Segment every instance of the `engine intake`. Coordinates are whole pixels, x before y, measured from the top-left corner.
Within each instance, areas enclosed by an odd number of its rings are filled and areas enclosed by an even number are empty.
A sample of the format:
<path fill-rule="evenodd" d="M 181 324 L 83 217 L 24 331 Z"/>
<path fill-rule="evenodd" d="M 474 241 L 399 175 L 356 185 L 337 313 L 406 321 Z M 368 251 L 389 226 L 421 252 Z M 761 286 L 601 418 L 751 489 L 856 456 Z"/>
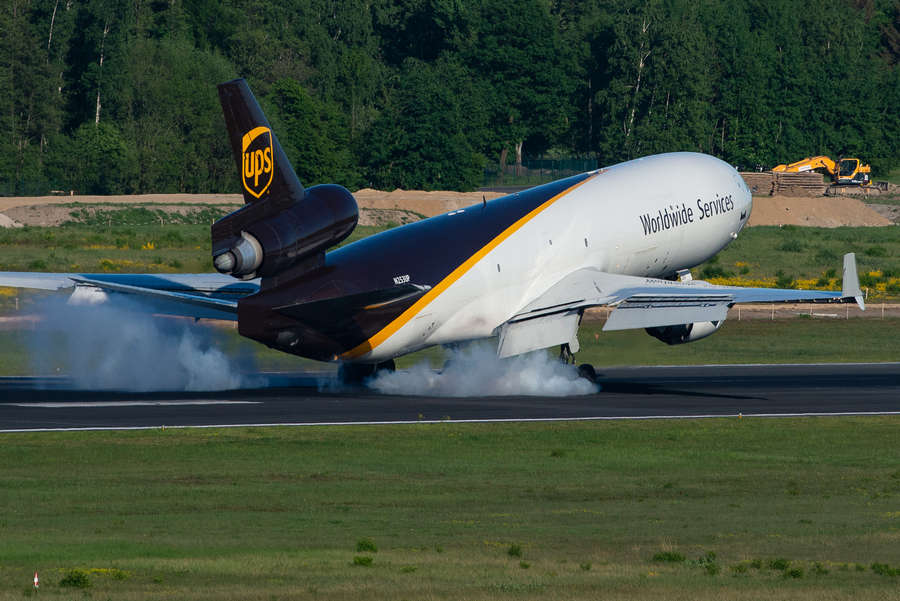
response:
<path fill-rule="evenodd" d="M 326 184 L 305 189 L 304 198 L 281 210 L 274 210 L 272 205 L 265 202 L 249 204 L 217 221 L 212 228 L 213 262 L 217 271 L 242 279 L 275 276 L 341 242 L 353 231 L 358 221 L 358 206 L 351 193 L 340 185 Z"/>
<path fill-rule="evenodd" d="M 706 322 L 697 322 L 686 324 L 647 328 L 645 329 L 648 334 L 670 345 L 676 345 L 695 341 L 706 337 L 712 334 L 720 328 L 724 321 L 708 321 Z"/>

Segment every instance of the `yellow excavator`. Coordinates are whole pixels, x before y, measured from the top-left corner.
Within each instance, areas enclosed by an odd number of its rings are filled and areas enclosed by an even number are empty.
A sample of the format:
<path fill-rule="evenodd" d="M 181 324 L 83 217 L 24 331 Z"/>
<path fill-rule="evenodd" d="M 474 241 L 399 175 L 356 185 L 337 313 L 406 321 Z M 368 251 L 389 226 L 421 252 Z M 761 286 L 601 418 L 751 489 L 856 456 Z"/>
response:
<path fill-rule="evenodd" d="M 858 158 L 843 158 L 836 162 L 826 156 L 814 156 L 787 165 L 783 164 L 773 168 L 773 172 L 803 172 L 822 169 L 828 172 L 832 177 L 835 184 L 840 185 L 848 185 L 867 186 L 871 184 L 870 178 L 871 168 L 869 164 L 863 165 Z"/>

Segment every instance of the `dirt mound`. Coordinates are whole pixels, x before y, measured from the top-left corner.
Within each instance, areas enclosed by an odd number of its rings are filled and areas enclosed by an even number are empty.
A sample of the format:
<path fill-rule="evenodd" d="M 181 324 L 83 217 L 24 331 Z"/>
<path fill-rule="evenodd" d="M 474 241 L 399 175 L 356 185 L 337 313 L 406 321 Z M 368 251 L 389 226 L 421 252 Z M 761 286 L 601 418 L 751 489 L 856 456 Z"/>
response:
<path fill-rule="evenodd" d="M 868 204 L 870 208 L 891 221 L 895 224 L 900 224 L 900 205 L 888 204 Z"/>
<path fill-rule="evenodd" d="M 818 227 L 860 226 L 884 226 L 892 224 L 891 220 L 879 214 L 856 198 L 842 197 L 801 197 L 774 196 L 770 197 L 754 197 L 752 210 L 749 222 L 749 226 L 762 225 L 794 225 Z"/>
<path fill-rule="evenodd" d="M 467 193 L 447 191 L 395 190 L 391 192 L 363 189 L 353 193 L 361 209 L 375 209 L 383 211 L 399 211 L 429 217 L 481 202 L 483 195 L 488 201 L 504 194 L 492 192 L 471 192 Z M 13 197 L 0 198 L 0 213 L 11 215 L 11 210 L 20 207 L 38 207 L 76 203 L 93 205 L 108 204 L 165 205 L 165 211 L 172 205 L 186 204 L 219 205 L 242 205 L 244 200 L 240 194 L 149 194 L 135 195 L 92 196 L 88 195 L 69 196 Z M 68 210 L 49 211 L 54 215 L 46 219 L 47 225 L 53 225 L 63 215 L 67 215 Z M 389 220 L 403 224 L 409 220 L 408 216 L 396 214 Z M 382 221 L 379 217 L 371 216 L 373 224 Z M 29 221 L 36 221 L 34 216 Z M 18 214 L 24 213 L 19 209 Z"/>
<path fill-rule="evenodd" d="M 472 205 L 481 201 L 483 197 L 488 200 L 500 197 L 505 194 L 493 192 L 466 192 L 406 190 L 397 189 L 391 192 L 381 191 L 366 188 L 353 193 L 360 207 L 375 209 L 401 209 L 414 212 L 429 217 Z"/>
<path fill-rule="evenodd" d="M 22 224 L 16 221 L 8 216 L 4 214 L 0 213 L 0 228 L 22 227 Z"/>

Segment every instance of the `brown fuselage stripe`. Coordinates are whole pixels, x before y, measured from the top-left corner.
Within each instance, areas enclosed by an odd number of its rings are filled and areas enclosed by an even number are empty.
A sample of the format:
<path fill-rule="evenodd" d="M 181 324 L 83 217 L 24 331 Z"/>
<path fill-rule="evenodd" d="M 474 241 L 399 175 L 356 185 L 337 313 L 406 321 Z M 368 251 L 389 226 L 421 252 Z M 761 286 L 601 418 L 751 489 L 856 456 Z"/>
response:
<path fill-rule="evenodd" d="M 340 359 L 351 359 L 362 356 L 377 347 L 407 323 L 433 300 L 465 274 L 482 258 L 532 219 L 559 199 L 594 178 L 595 174 L 590 176 L 552 197 L 516 221 L 466 260 L 412 305 L 377 333 L 364 342 L 340 355 Z"/>

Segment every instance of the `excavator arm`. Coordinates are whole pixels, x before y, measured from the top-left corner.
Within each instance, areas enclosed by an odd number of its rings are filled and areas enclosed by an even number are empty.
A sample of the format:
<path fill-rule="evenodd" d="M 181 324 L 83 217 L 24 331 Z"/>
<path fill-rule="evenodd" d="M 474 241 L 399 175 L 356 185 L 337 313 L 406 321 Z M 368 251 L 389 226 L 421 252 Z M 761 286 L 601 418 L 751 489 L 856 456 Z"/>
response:
<path fill-rule="evenodd" d="M 773 172 L 804 172 L 819 169 L 823 169 L 833 176 L 836 174 L 837 164 L 833 160 L 826 156 L 816 156 L 814 157 L 808 157 L 799 161 L 787 165 L 783 164 L 773 168 Z"/>

